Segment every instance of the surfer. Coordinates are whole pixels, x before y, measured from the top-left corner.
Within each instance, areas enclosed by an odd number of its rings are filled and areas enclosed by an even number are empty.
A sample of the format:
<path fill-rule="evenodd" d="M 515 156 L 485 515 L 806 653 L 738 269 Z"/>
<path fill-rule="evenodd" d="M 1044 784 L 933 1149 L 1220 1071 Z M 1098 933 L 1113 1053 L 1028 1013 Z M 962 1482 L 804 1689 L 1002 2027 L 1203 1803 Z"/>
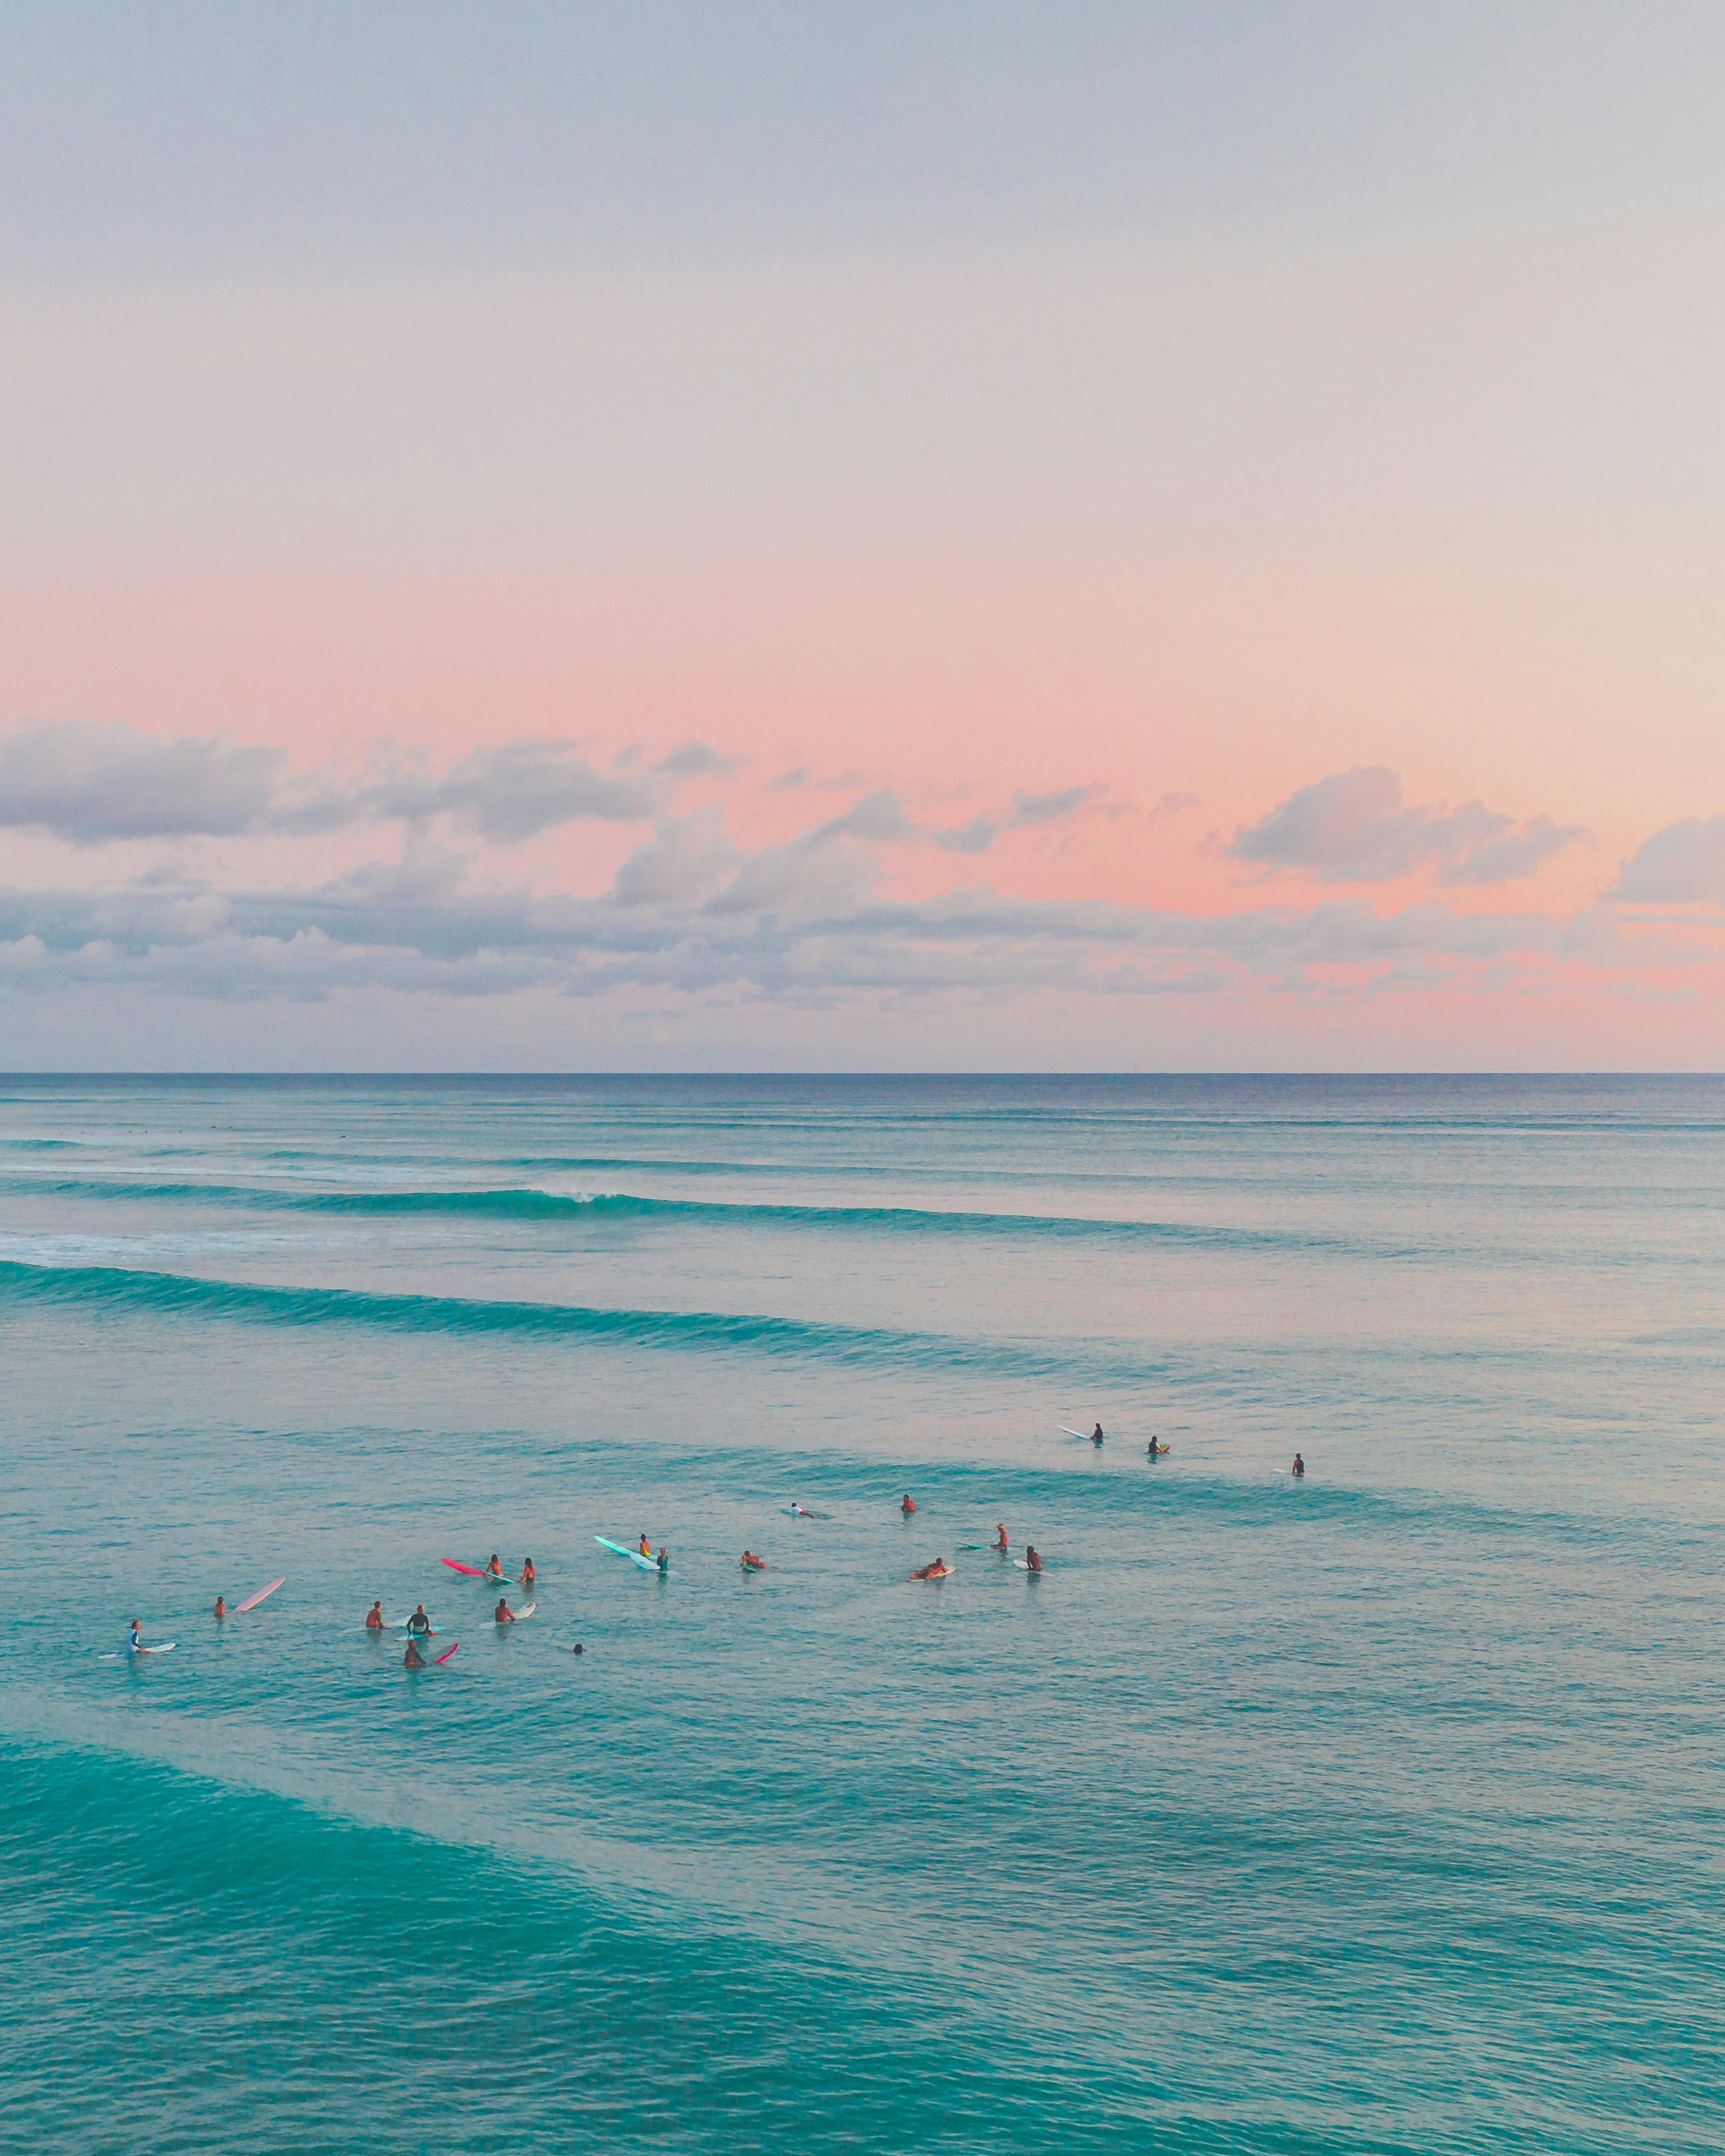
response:
<path fill-rule="evenodd" d="M 916 1511 L 916 1502 L 909 1494 L 906 1493 L 903 1497 L 901 1507 L 901 1514 L 907 1517 Z"/>
<path fill-rule="evenodd" d="M 569 1650 L 574 1655 L 582 1655 L 584 1651 L 583 1644 L 576 1642 Z"/>
<path fill-rule="evenodd" d="M 1296 1479 L 1303 1478 L 1306 1472 L 1305 1465 L 1302 1455 L 1296 1451 L 1291 1472 Z"/>
<path fill-rule="evenodd" d="M 1043 1568 L 1041 1558 L 1034 1546 L 1026 1544 L 1025 1562 L 1027 1571 L 1033 1574 L 1040 1574 Z"/>
<path fill-rule="evenodd" d="M 1095 1446 L 1100 1447 L 1105 1441 L 1105 1435 L 1101 1425 L 1098 1420 L 1093 1430 L 1091 1440 Z"/>
<path fill-rule="evenodd" d="M 403 1666 L 411 1669 L 423 1669 L 427 1666 L 419 1650 L 417 1640 L 413 1636 L 408 1636 L 403 1659 Z"/>
<path fill-rule="evenodd" d="M 536 1573 L 533 1562 L 529 1556 L 523 1560 L 523 1570 L 519 1584 L 530 1590 L 536 1585 Z"/>
<path fill-rule="evenodd" d="M 1153 1434 L 1147 1449 L 1147 1456 L 1153 1459 L 1158 1457 L 1170 1449 L 1161 1445 L 1158 1438 Z"/>
<path fill-rule="evenodd" d="M 365 1622 L 366 1629 L 380 1631 L 385 1627 L 382 1614 L 381 1599 L 374 1602 L 367 1614 Z"/>
<path fill-rule="evenodd" d="M 213 1609 L 213 1616 L 218 1620 L 225 1619 L 228 1613 L 223 1595 L 218 1594 Z"/>
<path fill-rule="evenodd" d="M 767 1568 L 765 1560 L 746 1548 L 742 1556 L 742 1567 L 746 1571 L 764 1571 Z"/>
<path fill-rule="evenodd" d="M 641 1556 L 650 1558 L 653 1555 L 653 1552 L 649 1539 L 643 1530 L 640 1534 L 639 1546 L 639 1553 Z"/>
<path fill-rule="evenodd" d="M 495 1552 L 490 1557 L 484 1577 L 492 1584 L 501 1584 L 504 1576 L 500 1557 Z"/>
<path fill-rule="evenodd" d="M 407 1630 L 410 1635 L 427 1636 L 432 1630 L 423 1602 L 418 1605 L 408 1621 Z"/>
<path fill-rule="evenodd" d="M 997 1539 L 993 1547 L 998 1552 L 1005 1553 L 1009 1548 L 1009 1542 L 1004 1522 L 997 1523 Z"/>
<path fill-rule="evenodd" d="M 913 1581 L 937 1579 L 947 1576 L 952 1568 L 947 1564 L 943 1558 L 939 1558 L 925 1566 L 912 1571 L 909 1577 Z"/>
<path fill-rule="evenodd" d="M 515 1614 L 511 1609 L 506 1599 L 501 1596 L 493 1615 L 495 1621 L 501 1624 L 515 1622 Z"/>
<path fill-rule="evenodd" d="M 658 1571 L 661 1577 L 668 1576 L 669 1559 L 668 1549 L 661 1546 L 657 1553 L 656 1561 Z"/>
<path fill-rule="evenodd" d="M 141 1621 L 135 1617 L 131 1622 L 128 1640 L 128 1650 L 133 1653 L 142 1652 Z"/>

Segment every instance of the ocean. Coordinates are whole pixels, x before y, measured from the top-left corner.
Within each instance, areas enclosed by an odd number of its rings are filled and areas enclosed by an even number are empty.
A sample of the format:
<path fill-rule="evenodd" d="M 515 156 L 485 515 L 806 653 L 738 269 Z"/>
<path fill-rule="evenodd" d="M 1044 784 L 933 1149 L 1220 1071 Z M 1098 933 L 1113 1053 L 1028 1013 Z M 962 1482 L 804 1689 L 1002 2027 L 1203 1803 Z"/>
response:
<path fill-rule="evenodd" d="M 0 2144 L 51 2152 L 1051 2149 L 1350 2156 L 1367 2152 L 1716 2152 L 1725 2141 L 1725 1869 L 1722 1869 L 1725 1081 L 1692 1078 L 603 1078 L 0 1080 Z M 424 1602 L 450 1661 L 418 1672 L 362 1621 L 377 1598 L 392 1617 Z M 531 1622 L 503 1627 L 470 1565 L 537 1568 Z M 645 1534 L 670 1553 L 663 1577 L 602 1548 Z M 1045 1560 L 1039 1578 L 988 1548 L 999 1524 Z M 123 1656 L 131 1618 L 172 1655 Z"/>

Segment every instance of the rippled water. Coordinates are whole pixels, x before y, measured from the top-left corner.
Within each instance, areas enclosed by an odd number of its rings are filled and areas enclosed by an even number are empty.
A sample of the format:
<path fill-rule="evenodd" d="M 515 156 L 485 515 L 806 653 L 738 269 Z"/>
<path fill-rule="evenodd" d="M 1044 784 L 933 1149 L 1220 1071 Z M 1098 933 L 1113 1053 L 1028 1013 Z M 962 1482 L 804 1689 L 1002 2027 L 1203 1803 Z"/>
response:
<path fill-rule="evenodd" d="M 1241 2152 L 1710 2150 L 1725 2141 L 1720 1400 L 1725 1084 L 1707 1080 L 176 1081 L 0 1082 L 0 1337 L 5 1373 L 0 1643 L 0 2115 L 21 2146 L 58 2151 L 1063 2148 Z M 376 1596 L 393 1615 L 424 1599 L 456 1656 L 421 1674 L 361 1626 Z M 497 1628 L 487 1592 L 439 1561 L 537 1563 L 533 1622 Z M 999 1520 L 1047 1558 L 1036 1581 L 983 1548 Z M 671 1553 L 663 1580 L 600 1548 L 644 1530 Z M 171 1656 L 110 1661 L 134 1613 Z M 249 1615 L 211 1618 L 278 1575 L 287 1584 Z M 958 1568 L 936 1585 L 906 1574 L 939 1554 Z"/>

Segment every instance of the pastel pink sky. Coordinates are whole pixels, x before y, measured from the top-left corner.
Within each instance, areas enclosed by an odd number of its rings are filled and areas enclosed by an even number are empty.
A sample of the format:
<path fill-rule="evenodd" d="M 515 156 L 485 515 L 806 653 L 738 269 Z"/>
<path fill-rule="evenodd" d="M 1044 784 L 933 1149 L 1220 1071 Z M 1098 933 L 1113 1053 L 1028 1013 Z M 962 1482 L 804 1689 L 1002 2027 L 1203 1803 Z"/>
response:
<path fill-rule="evenodd" d="M 778 229 L 751 197 L 738 231 L 520 244 L 521 208 L 494 172 L 495 248 L 373 220 L 356 256 L 336 203 L 316 248 L 174 223 L 121 244 L 101 202 L 0 292 L 0 1009 L 14 1067 L 1718 1067 L 1725 866 L 1720 528 L 1721 157 L 1595 171 L 1586 128 L 1546 146 L 1570 172 L 1444 166 L 1447 133 L 1496 69 L 1509 143 L 1557 48 L 1457 10 L 1455 105 L 1347 10 L 1276 35 L 1363 49 L 1351 167 L 1302 151 L 1306 187 L 1181 208 L 1176 151 L 1142 205 L 1031 203 L 959 217 L 950 177 L 871 226 L 865 175 L 806 229 Z M 1588 16 L 1603 100 L 1620 58 L 1604 15 Z M 1009 8 L 1029 64 L 1055 16 Z M 1144 81 L 1183 64 L 1147 25 Z M 1035 98 L 996 49 L 1009 117 Z M 1430 154 L 1390 153 L 1399 112 Z"/>

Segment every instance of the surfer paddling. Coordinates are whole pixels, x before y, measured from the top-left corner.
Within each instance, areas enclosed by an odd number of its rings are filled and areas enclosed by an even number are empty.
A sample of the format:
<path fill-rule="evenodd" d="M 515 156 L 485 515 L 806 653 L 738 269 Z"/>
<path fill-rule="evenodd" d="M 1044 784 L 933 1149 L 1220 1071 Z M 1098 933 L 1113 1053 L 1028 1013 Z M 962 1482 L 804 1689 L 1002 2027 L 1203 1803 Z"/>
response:
<path fill-rule="evenodd" d="M 765 1560 L 746 1548 L 742 1556 L 741 1563 L 744 1572 L 763 1571 L 768 1568 Z"/>
<path fill-rule="evenodd" d="M 926 1566 L 913 1570 L 909 1576 L 912 1581 L 931 1580 L 944 1578 L 954 1570 L 942 1557 Z"/>

